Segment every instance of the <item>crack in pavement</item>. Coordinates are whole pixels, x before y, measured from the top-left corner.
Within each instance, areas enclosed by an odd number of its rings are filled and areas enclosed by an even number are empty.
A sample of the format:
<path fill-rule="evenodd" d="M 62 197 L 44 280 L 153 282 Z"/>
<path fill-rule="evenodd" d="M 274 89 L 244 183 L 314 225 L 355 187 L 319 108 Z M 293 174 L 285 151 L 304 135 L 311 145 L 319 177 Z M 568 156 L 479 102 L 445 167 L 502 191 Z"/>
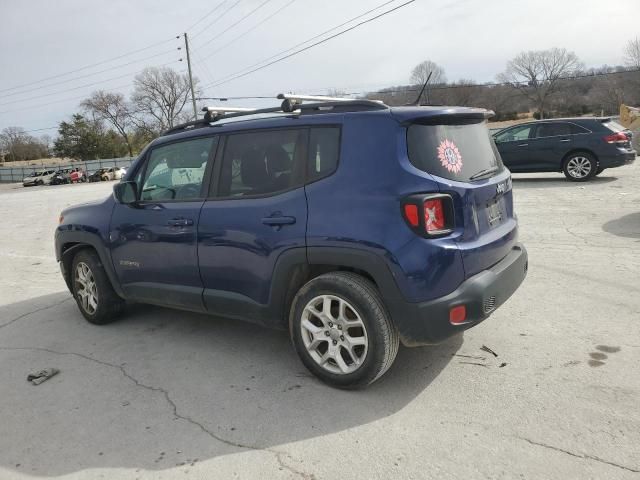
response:
<path fill-rule="evenodd" d="M 69 298 L 66 298 L 63 300 L 54 304 L 36 309 L 29 312 L 24 313 L 13 319 L 1 325 L 0 324 L 0 329 L 1 329 L 10 325 L 21 319 L 33 314 L 46 310 L 53 308 L 73 299 L 73 297 Z"/>
<path fill-rule="evenodd" d="M 635 473 L 640 473 L 640 470 L 629 467 L 605 460 L 598 457 L 586 454 L 581 454 L 572 452 L 561 448 L 546 444 L 537 442 L 524 437 L 515 436 L 515 438 L 525 441 L 533 445 L 538 446 L 549 449 L 569 455 L 578 458 L 591 460 L 615 467 Z"/>
<path fill-rule="evenodd" d="M 266 451 L 274 455 L 278 464 L 283 468 L 298 476 L 306 480 L 315 480 L 315 475 L 298 470 L 286 464 L 282 458 L 285 454 L 288 458 L 293 458 L 285 452 L 269 448 L 263 448 L 255 445 L 245 444 L 226 439 L 214 433 L 199 422 L 188 416 L 179 413 L 177 405 L 171 398 L 167 390 L 142 383 L 127 371 L 124 366 L 115 364 L 100 360 L 90 356 L 75 352 L 63 352 L 41 347 L 0 347 L 0 350 L 19 351 L 39 351 L 59 355 L 73 356 L 81 358 L 97 364 L 119 370 L 123 376 L 131 381 L 138 387 L 157 393 L 161 393 L 164 397 L 166 401 L 172 408 L 174 417 L 178 418 L 195 426 L 208 436 L 220 442 L 232 447 L 255 451 Z M 27 315 L 26 314 L 11 321 L 13 322 Z M 53 305 L 45 308 L 50 308 L 56 305 Z"/>

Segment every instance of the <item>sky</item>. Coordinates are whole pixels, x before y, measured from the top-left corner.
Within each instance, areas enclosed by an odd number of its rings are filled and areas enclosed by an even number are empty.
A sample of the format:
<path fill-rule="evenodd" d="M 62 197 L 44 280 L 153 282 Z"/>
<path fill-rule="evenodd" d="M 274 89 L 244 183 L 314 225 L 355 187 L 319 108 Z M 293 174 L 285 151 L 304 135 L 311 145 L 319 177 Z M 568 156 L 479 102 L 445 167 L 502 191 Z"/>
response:
<path fill-rule="evenodd" d="M 98 89 L 131 94 L 134 75 L 145 67 L 163 65 L 186 72 L 183 38 L 175 38 L 186 30 L 190 38 L 193 71 L 206 95 L 219 97 L 275 95 L 280 92 L 325 93 L 329 88 L 350 92 L 374 91 L 382 87 L 408 83 L 412 67 L 428 58 L 443 66 L 448 80 L 469 79 L 479 82 L 493 81 L 509 60 L 522 51 L 562 47 L 575 52 L 587 67 L 622 64 L 624 43 L 639 34 L 640 2 L 636 0 L 605 1 L 599 0 L 418 0 L 295 56 L 251 74 L 220 84 L 224 79 L 379 6 L 375 11 L 330 33 L 334 33 L 400 5 L 408 0 L 373 0 L 109 0 L 34 0 L 24 1 L 0 0 L 0 127 L 21 126 L 36 136 L 47 134 L 55 137 L 57 123 L 80 111 L 79 102 Z M 277 105 L 276 100 L 227 101 L 228 106 L 256 106 Z"/>

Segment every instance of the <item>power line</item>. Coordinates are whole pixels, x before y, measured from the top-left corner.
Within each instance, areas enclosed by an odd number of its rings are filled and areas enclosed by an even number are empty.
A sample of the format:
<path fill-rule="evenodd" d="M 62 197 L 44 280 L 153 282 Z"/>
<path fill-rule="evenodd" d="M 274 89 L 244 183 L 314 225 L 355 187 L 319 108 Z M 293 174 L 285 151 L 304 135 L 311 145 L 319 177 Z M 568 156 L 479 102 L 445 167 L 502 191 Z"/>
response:
<path fill-rule="evenodd" d="M 22 102 L 26 100 L 32 100 L 46 97 L 80 89 L 82 88 L 89 87 L 96 85 L 114 80 L 141 73 L 144 69 L 135 72 L 131 72 L 96 82 L 82 85 L 72 88 L 56 92 L 52 92 L 33 97 L 27 99 L 15 100 L 8 102 L 0 104 L 0 106 L 4 106 L 8 105 Z M 178 60 L 159 65 L 161 67 L 175 63 L 176 63 L 180 60 Z"/>
<path fill-rule="evenodd" d="M 410 4 L 415 2 L 417 0 L 410 0 L 391 9 L 385 11 L 371 18 L 358 23 L 352 26 L 326 38 L 268 63 L 244 73 L 238 73 L 244 71 L 242 70 L 222 79 L 211 85 L 206 86 L 205 88 L 218 86 L 248 75 L 255 72 L 292 57 L 344 34 L 361 26 L 376 20 Z"/>
<path fill-rule="evenodd" d="M 0 93 L 6 91 L 13 90 L 37 84 L 49 80 L 72 74 L 87 69 L 117 60 L 152 48 L 175 40 L 173 37 L 172 39 L 161 41 L 143 48 L 128 52 L 106 60 L 83 66 L 73 70 L 47 77 L 28 83 L 10 87 L 0 90 Z"/>
<path fill-rule="evenodd" d="M 0 114 L 4 114 L 8 113 L 19 112 L 24 110 L 39 109 L 43 107 L 48 106 L 59 103 L 67 102 L 86 98 L 86 94 L 80 96 L 76 96 L 69 98 L 61 99 L 45 103 L 39 103 L 35 105 L 24 106 L 11 110 L 0 111 Z M 130 84 L 122 85 L 116 87 L 112 87 L 113 90 L 117 90 L 127 88 L 133 85 L 131 82 Z"/>
<path fill-rule="evenodd" d="M 397 0 L 388 0 L 371 9 L 364 12 L 346 21 L 310 38 L 295 45 L 289 48 L 279 52 L 273 55 L 247 67 L 244 69 L 237 72 L 238 73 L 257 66 L 288 52 L 292 51 L 301 46 L 306 44 L 356 20 L 365 16 L 370 13 L 396 1 Z M 235 74 L 232 74 L 221 79 L 223 80 Z M 203 88 L 207 88 L 209 85 Z"/>
<path fill-rule="evenodd" d="M 377 90 L 347 91 L 337 95 L 343 97 L 361 95 L 390 94 L 393 93 L 411 93 L 420 91 L 422 87 L 410 86 L 402 88 L 396 88 L 390 87 Z M 509 82 L 488 82 L 486 83 L 460 84 L 444 85 L 435 85 L 430 87 L 431 90 L 441 90 L 463 88 L 478 88 L 500 86 L 509 86 L 513 84 Z M 634 73 L 640 72 L 640 68 L 620 71 L 591 73 L 562 77 L 559 80 L 573 80 L 587 78 L 592 78 L 612 75 Z M 224 96 L 214 97 L 197 97 L 196 100 L 216 100 L 220 101 L 235 100 L 262 99 L 272 99 L 276 98 L 276 94 L 265 95 Z M 298 91 L 323 90 L 320 88 L 314 89 L 298 89 Z M 323 95 L 323 93 L 316 92 L 316 93 L 311 92 L 310 95 Z M 515 82 L 524 85 L 528 82 Z M 341 91 L 341 88 L 331 87 Z"/>
<path fill-rule="evenodd" d="M 210 23 L 202 29 L 199 32 L 192 35 L 192 39 L 200 35 L 224 17 L 227 13 L 235 8 L 242 0 L 236 0 L 231 6 L 224 11 Z"/>
<path fill-rule="evenodd" d="M 216 39 L 223 35 L 228 31 L 240 23 L 248 18 L 265 5 L 272 0 L 264 0 L 263 2 L 246 14 L 234 23 L 229 26 L 200 45 L 199 44 L 199 49 L 209 44 Z"/>
<path fill-rule="evenodd" d="M 54 83 L 47 84 L 46 87 L 37 87 L 21 91 L 8 94 L 1 97 L 0 98 L 7 98 L 12 96 L 24 94 L 33 91 L 51 87 L 82 79 L 128 66 L 143 61 L 176 52 L 172 49 L 153 55 L 132 61 L 95 72 L 72 78 Z"/>
<path fill-rule="evenodd" d="M 185 30 L 187 32 L 191 31 L 194 27 L 200 23 L 216 11 L 225 4 L 227 0 L 224 0 L 221 2 L 197 21 Z"/>
<path fill-rule="evenodd" d="M 239 35 L 202 58 L 203 61 L 208 59 L 214 56 L 214 55 L 238 40 L 242 38 L 263 24 L 295 2 L 297 0 L 289 0 L 285 5 L 281 7 L 271 14 L 266 17 L 262 20 Z"/>

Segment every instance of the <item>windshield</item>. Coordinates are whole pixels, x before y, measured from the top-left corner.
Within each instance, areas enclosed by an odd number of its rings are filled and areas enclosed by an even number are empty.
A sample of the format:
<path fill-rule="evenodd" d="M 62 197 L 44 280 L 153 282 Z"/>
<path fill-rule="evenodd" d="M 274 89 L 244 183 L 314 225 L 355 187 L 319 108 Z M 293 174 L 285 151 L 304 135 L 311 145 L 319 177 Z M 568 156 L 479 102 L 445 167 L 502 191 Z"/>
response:
<path fill-rule="evenodd" d="M 502 162 L 486 126 L 486 121 L 476 123 L 445 125 L 428 125 L 414 124 L 409 127 L 407 135 L 409 159 L 414 166 L 426 172 L 445 178 L 458 181 L 470 181 L 481 172 L 488 171 L 495 174 L 503 169 Z"/>

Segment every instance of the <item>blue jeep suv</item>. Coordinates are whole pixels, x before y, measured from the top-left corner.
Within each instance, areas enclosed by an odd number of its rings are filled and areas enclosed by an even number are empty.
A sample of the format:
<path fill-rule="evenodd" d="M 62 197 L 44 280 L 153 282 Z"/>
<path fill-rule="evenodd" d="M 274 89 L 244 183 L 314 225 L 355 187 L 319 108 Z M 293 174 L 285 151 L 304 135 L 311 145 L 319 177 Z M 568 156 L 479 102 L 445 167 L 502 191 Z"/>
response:
<path fill-rule="evenodd" d="M 382 376 L 393 362 L 401 342 L 408 347 L 437 343 L 483 321 L 512 295 L 527 275 L 527 252 L 517 239 L 511 179 L 487 130 L 486 119 L 492 113 L 481 109 L 450 107 L 393 107 L 369 100 L 342 101 L 285 96 L 281 107 L 238 113 L 210 109 L 203 119 L 170 130 L 147 146 L 108 199 L 63 210 L 55 236 L 55 248 L 63 276 L 83 315 L 91 323 L 104 324 L 116 318 L 128 300 L 230 317 L 288 330 L 302 362 L 312 373 L 333 386 L 348 388 L 364 387 Z"/>

